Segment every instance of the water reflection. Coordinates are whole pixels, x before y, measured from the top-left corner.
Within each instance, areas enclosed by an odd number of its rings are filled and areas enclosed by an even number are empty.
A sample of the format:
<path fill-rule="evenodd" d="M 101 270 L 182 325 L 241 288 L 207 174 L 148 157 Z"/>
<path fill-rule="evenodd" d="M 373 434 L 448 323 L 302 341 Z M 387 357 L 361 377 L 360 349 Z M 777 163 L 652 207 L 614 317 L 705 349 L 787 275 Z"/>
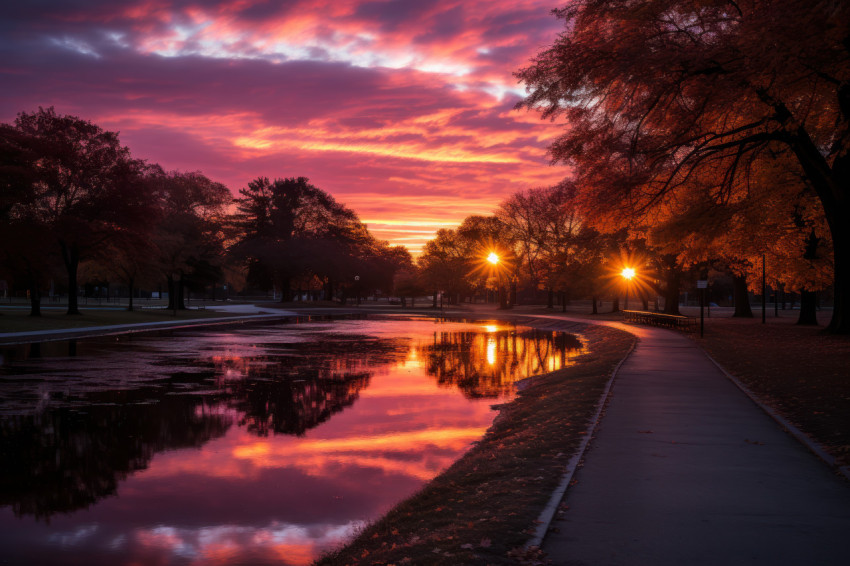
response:
<path fill-rule="evenodd" d="M 3 480 L 0 484 L 0 506 L 10 505 L 15 515 L 30 515 L 46 520 L 58 513 L 67 513 L 88 507 L 100 499 L 115 494 L 119 483 L 133 473 L 146 468 L 155 454 L 165 450 L 189 447 L 199 447 L 225 433 L 230 425 L 230 418 L 223 415 L 208 414 L 200 400 L 161 396 L 154 401 L 145 390 L 122 393 L 123 401 L 110 394 L 90 396 L 87 410 L 62 407 L 33 414 L 6 416 L 0 419 L 0 454 Z"/>
<path fill-rule="evenodd" d="M 329 419 L 333 415 L 352 405 L 368 385 L 371 374 L 376 368 L 403 360 L 407 352 L 407 339 L 374 339 L 364 336 L 348 336 L 336 335 L 331 339 L 323 337 L 314 341 L 290 345 L 289 351 L 274 352 L 272 344 L 266 344 L 263 349 L 269 353 L 251 357 L 231 356 L 214 356 L 218 388 L 230 407 L 240 414 L 239 424 L 261 436 L 276 433 L 301 435 Z"/>
<path fill-rule="evenodd" d="M 433 343 L 425 346 L 424 351 L 428 361 L 427 368 L 428 373 L 435 376 L 442 387 L 458 387 L 468 398 L 498 397 L 511 392 L 516 381 L 526 377 L 558 370 L 568 365 L 570 359 L 584 352 L 581 341 L 575 336 L 558 332 L 529 329 L 518 331 L 493 325 L 484 325 L 485 333 L 471 331 L 434 333 Z"/>
<path fill-rule="evenodd" d="M 318 552 L 347 538 L 363 522 L 378 517 L 447 466 L 486 430 L 493 417 L 488 398 L 512 396 L 512 383 L 529 375 L 564 366 L 582 347 L 573 336 L 518 328 L 417 320 L 396 321 L 352 320 L 340 322 L 242 328 L 227 332 L 176 332 L 165 337 L 145 336 L 81 340 L 71 349 L 67 343 L 45 344 L 35 351 L 19 348 L 3 351 L 4 366 L 0 366 L 0 542 L 9 563 L 117 564 L 308 563 Z"/>

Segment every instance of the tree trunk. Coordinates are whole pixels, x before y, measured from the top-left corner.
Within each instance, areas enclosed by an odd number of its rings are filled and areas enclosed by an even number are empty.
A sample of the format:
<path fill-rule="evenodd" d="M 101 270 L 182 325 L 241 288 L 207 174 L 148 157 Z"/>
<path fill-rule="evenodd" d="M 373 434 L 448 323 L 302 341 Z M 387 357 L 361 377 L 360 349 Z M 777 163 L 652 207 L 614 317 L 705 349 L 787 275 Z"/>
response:
<path fill-rule="evenodd" d="M 180 279 L 175 280 L 176 290 L 175 294 L 177 303 L 176 304 L 178 310 L 186 310 L 185 299 L 185 287 L 182 273 L 179 278 Z"/>
<path fill-rule="evenodd" d="M 566 312 L 567 300 L 567 294 L 565 291 L 561 293 L 562 301 L 562 312 Z"/>
<path fill-rule="evenodd" d="M 820 200 L 832 238 L 834 258 L 834 305 L 832 317 L 827 329 L 830 333 L 841 334 L 850 334 L 850 225 L 847 221 L 850 216 L 850 153 L 846 148 L 837 154 L 831 166 L 804 128 L 800 127 L 790 139 L 790 145 L 807 175 L 810 182 Z M 850 84 L 846 80 L 838 90 L 839 105 L 845 125 L 850 117 Z"/>
<path fill-rule="evenodd" d="M 128 308 L 127 310 L 131 312 L 133 311 L 133 298 L 134 282 L 134 278 L 129 278 L 128 280 L 129 292 L 129 303 Z"/>
<path fill-rule="evenodd" d="M 619 297 L 614 297 L 613 301 L 612 302 L 612 308 L 611 313 L 615 313 L 620 312 Z"/>
<path fill-rule="evenodd" d="M 796 324 L 801 325 L 818 325 L 817 317 L 816 313 L 817 309 L 817 293 L 812 291 L 802 290 L 800 291 L 801 297 L 799 318 Z"/>
<path fill-rule="evenodd" d="M 666 270 L 665 277 L 665 284 L 664 295 L 665 303 L 663 313 L 668 314 L 679 315 L 680 274 L 679 270 L 674 267 L 670 267 Z"/>
<path fill-rule="evenodd" d="M 733 317 L 753 318 L 753 314 L 749 300 L 747 281 L 745 276 L 733 276 L 733 298 L 735 309 Z"/>
<path fill-rule="evenodd" d="M 333 301 L 335 295 L 334 282 L 333 278 L 329 277 L 328 276 L 327 287 L 327 295 L 326 300 Z"/>
<path fill-rule="evenodd" d="M 834 305 L 832 317 L 827 327 L 828 332 L 839 334 L 850 334 L 850 225 L 847 224 L 847 220 L 850 216 L 850 206 L 845 206 L 845 214 L 839 223 L 841 226 L 832 229 L 834 257 Z"/>
<path fill-rule="evenodd" d="M 176 295 L 175 290 L 174 279 L 173 275 L 166 275 L 168 297 L 167 310 L 176 310 Z"/>
<path fill-rule="evenodd" d="M 77 274 L 79 263 L 79 252 L 75 245 L 68 246 L 65 242 L 61 242 L 61 247 L 64 264 L 65 264 L 68 278 L 68 308 L 66 314 L 71 315 L 76 315 L 81 314 L 78 305 L 78 297 Z"/>
<path fill-rule="evenodd" d="M 41 315 L 40 302 L 41 304 L 41 295 L 40 290 L 37 284 L 32 286 L 30 290 L 31 311 L 29 316 L 34 317 L 40 317 Z"/>
<path fill-rule="evenodd" d="M 279 302 L 284 303 L 289 302 L 291 297 L 290 286 L 290 278 L 282 278 L 281 283 L 281 296 Z"/>
<path fill-rule="evenodd" d="M 554 306 L 554 291 L 552 287 L 548 287 L 547 308 L 552 309 Z"/>
<path fill-rule="evenodd" d="M 594 296 L 592 298 L 592 313 L 590 314 L 598 314 L 598 307 L 597 309 L 598 301 L 598 297 Z"/>

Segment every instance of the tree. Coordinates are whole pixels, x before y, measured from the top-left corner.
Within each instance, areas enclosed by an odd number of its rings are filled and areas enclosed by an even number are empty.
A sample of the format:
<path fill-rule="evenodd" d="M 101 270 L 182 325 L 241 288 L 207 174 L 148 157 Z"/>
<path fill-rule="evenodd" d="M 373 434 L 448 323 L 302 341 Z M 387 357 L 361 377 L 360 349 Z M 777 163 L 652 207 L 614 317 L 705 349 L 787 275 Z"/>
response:
<path fill-rule="evenodd" d="M 582 262 L 587 261 L 589 248 L 580 249 L 583 244 L 591 244 L 586 236 L 589 234 L 578 211 L 576 186 L 566 181 L 552 187 L 540 188 L 517 192 L 501 204 L 497 214 L 513 240 L 518 253 L 518 262 L 528 279 L 529 285 L 535 289 L 544 288 L 548 291 L 548 305 L 551 309 L 554 304 L 554 291 L 561 291 L 564 301 L 569 291 L 574 290 L 580 283 L 577 278 Z"/>
<path fill-rule="evenodd" d="M 368 245 L 361 246 L 358 258 L 358 273 L 359 279 L 356 285 L 358 294 L 368 294 L 379 290 L 388 295 L 392 293 L 394 289 L 396 275 L 403 270 L 413 270 L 413 261 L 409 251 L 404 246 L 391 246 L 386 242 L 372 238 Z"/>
<path fill-rule="evenodd" d="M 169 292 L 169 309 L 185 309 L 184 289 L 187 284 L 205 284 L 219 279 L 221 274 L 221 263 L 224 257 L 224 229 L 226 208 L 233 200 L 231 193 L 223 184 L 212 181 L 199 172 L 177 172 L 165 173 L 160 170 L 151 174 L 147 182 L 153 185 L 152 195 L 156 197 L 157 215 L 152 237 L 160 270 L 166 279 Z"/>
<path fill-rule="evenodd" d="M 332 196 L 311 184 L 305 177 L 277 179 L 273 182 L 262 176 L 250 182 L 247 187 L 240 190 L 241 197 L 236 199 L 238 210 L 234 218 L 235 242 L 230 250 L 231 256 L 242 260 L 247 268 L 249 283 L 267 289 L 274 285 L 282 289 L 281 301 L 291 299 L 291 281 L 306 274 L 316 274 L 327 282 L 327 297 L 332 297 L 339 280 L 353 281 L 358 248 L 371 245 L 373 239 L 354 212 L 334 200 Z"/>
<path fill-rule="evenodd" d="M 440 290 L 447 294 L 450 305 L 458 302 L 462 295 L 468 295 L 476 288 L 482 288 L 488 283 L 498 279 L 497 274 L 501 272 L 501 278 L 513 277 L 515 256 L 509 234 L 502 222 L 494 216 L 470 215 L 455 230 L 441 229 L 437 231 L 435 238 L 427 242 L 422 253 L 417 261 L 421 277 L 420 281 L 436 295 Z M 498 264 L 494 265 L 487 261 L 489 253 L 495 253 L 499 258 Z M 499 290 L 501 302 L 507 303 L 501 286 Z"/>
<path fill-rule="evenodd" d="M 448 295 L 450 304 L 456 302 L 459 296 L 470 291 L 468 276 L 473 268 L 472 260 L 475 255 L 468 242 L 459 236 L 456 230 L 439 229 L 434 238 L 426 243 L 422 253 L 416 261 L 421 274 L 421 281 L 431 290 L 435 289 L 440 290 Z"/>
<path fill-rule="evenodd" d="M 129 229 L 147 220 L 152 200 L 146 195 L 134 190 L 137 186 L 136 181 L 146 168 L 143 162 L 132 158 L 128 149 L 120 145 L 117 133 L 105 131 L 92 123 L 73 116 L 57 115 L 52 107 L 31 113 L 20 113 L 13 126 L 21 141 L 34 156 L 26 197 L 17 202 L 18 214 L 42 225 L 57 244 L 67 273 L 69 301 L 67 314 L 79 314 L 77 298 L 77 272 L 80 261 L 91 256 L 120 229 Z"/>
<path fill-rule="evenodd" d="M 53 270 L 52 244 L 43 220 L 34 214 L 34 195 L 31 187 L 35 180 L 35 166 L 38 156 L 28 136 L 8 125 L 2 124 L 0 128 L 0 275 L 29 290 L 31 305 L 30 316 L 41 316 L 40 306 L 42 293 Z"/>
<path fill-rule="evenodd" d="M 571 127 L 551 148 L 553 159 L 575 165 L 580 189 L 591 194 L 610 214 L 647 215 L 661 202 L 667 202 L 692 188 L 694 179 L 711 186 L 717 199 L 746 198 L 746 182 L 755 168 L 775 159 L 787 159 L 802 174 L 821 204 L 833 244 L 835 306 L 829 330 L 840 333 L 850 332 L 850 203 L 850 6 L 847 2 L 774 0 L 688 2 L 683 0 L 616 1 L 578 0 L 555 12 L 565 20 L 566 31 L 527 68 L 517 74 L 531 90 L 523 106 L 542 109 L 546 117 L 566 116 Z"/>
<path fill-rule="evenodd" d="M 711 187 L 694 183 L 692 190 L 663 207 L 668 214 L 656 216 L 656 224 L 651 231 L 652 244 L 666 253 L 677 254 L 678 260 L 687 267 L 717 261 L 726 265 L 734 277 L 736 316 L 753 317 L 747 298 L 747 280 L 753 284 L 752 290 L 761 293 L 762 262 L 765 257 L 769 267 L 768 283 L 775 288 L 782 288 L 805 295 L 827 287 L 832 280 L 832 261 L 829 231 L 817 200 L 802 178 L 779 160 L 773 159 L 770 167 L 755 168 L 749 179 L 746 197 L 717 201 L 711 193 Z M 801 320 L 813 321 L 815 314 L 802 309 Z"/>
<path fill-rule="evenodd" d="M 488 279 L 498 289 L 500 308 L 508 308 L 516 303 L 516 290 L 518 273 L 515 247 L 516 243 L 512 234 L 498 216 L 470 215 L 463 220 L 456 230 L 457 240 L 464 251 L 469 267 L 466 277 L 469 285 L 475 287 L 487 286 Z M 494 252 L 499 258 L 495 265 L 487 259 Z M 506 291 L 507 286 L 510 290 L 510 295 Z M 436 308 L 436 292 L 434 305 Z"/>
<path fill-rule="evenodd" d="M 150 275 L 157 270 L 156 257 L 150 253 L 154 246 L 153 233 L 124 233 L 109 241 L 104 247 L 98 257 L 98 261 L 108 272 L 128 287 L 128 311 L 134 311 L 134 291 L 140 282 L 154 282 Z"/>

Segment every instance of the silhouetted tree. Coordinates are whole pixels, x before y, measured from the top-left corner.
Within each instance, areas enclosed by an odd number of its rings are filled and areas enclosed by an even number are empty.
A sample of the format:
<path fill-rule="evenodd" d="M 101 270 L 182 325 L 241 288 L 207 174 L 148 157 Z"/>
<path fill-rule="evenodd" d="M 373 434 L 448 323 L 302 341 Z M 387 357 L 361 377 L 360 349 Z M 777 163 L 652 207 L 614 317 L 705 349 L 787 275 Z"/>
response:
<path fill-rule="evenodd" d="M 158 205 L 157 220 L 153 237 L 160 270 L 165 276 L 169 291 L 169 309 L 185 309 L 184 290 L 187 283 L 193 278 L 205 283 L 220 277 L 220 265 L 224 257 L 224 229 L 226 208 L 232 201 L 232 194 L 223 184 L 212 181 L 199 172 L 186 173 L 178 172 L 164 173 L 160 172 L 149 179 Z"/>
<path fill-rule="evenodd" d="M 58 247 L 67 272 L 69 297 L 68 314 L 79 314 L 77 298 L 77 272 L 80 261 L 91 256 L 119 229 L 129 229 L 147 220 L 152 202 L 149 195 L 136 191 L 136 181 L 146 168 L 143 162 L 132 158 L 128 149 L 120 144 L 116 133 L 103 130 L 92 123 L 73 116 L 57 115 L 53 108 L 40 109 L 36 112 L 19 114 L 13 127 L 21 136 L 20 140 L 36 155 L 27 186 L 27 193 L 17 204 L 19 215 L 44 226 Z"/>
<path fill-rule="evenodd" d="M 272 182 L 263 177 L 252 181 L 240 191 L 234 223 L 236 230 L 235 243 L 230 250 L 231 256 L 242 260 L 247 267 L 249 283 L 267 289 L 273 285 L 281 287 L 281 301 L 291 300 L 292 280 L 309 273 L 322 277 L 327 283 L 327 297 L 331 299 L 338 283 L 343 280 L 350 285 L 357 270 L 357 256 L 361 247 L 371 245 L 373 239 L 353 211 L 338 203 L 330 195 L 313 185 L 305 177 L 278 179 Z"/>

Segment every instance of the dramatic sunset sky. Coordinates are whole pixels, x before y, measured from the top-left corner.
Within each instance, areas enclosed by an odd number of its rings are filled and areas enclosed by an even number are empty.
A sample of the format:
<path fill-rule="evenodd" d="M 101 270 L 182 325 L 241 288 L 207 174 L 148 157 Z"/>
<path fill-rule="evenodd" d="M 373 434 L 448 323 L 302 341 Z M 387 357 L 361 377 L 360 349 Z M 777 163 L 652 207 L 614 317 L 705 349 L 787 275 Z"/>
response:
<path fill-rule="evenodd" d="M 204 2 L 177 0 L 31 0 L 5 4 L 0 24 L 0 122 L 12 122 L 18 112 L 53 106 L 59 113 L 76 115 L 118 132 L 136 156 L 159 163 L 168 170 L 200 171 L 236 192 L 253 178 L 303 176 L 357 212 L 377 237 L 406 245 L 415 253 L 439 227 L 452 227 L 470 213 L 490 214 L 501 200 L 520 189 L 550 185 L 567 174 L 563 167 L 550 165 L 544 149 L 563 127 L 540 120 L 537 114 L 512 109 L 525 91 L 512 74 L 553 41 L 562 24 L 549 13 L 559 0 L 317 0 Z"/>

